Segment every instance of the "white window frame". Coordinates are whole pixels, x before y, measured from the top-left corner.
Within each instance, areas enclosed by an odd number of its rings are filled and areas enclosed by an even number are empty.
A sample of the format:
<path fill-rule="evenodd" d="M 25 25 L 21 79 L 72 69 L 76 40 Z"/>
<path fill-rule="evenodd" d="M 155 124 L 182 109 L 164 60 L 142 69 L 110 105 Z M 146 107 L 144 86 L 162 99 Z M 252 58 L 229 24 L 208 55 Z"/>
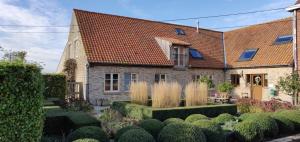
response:
<path fill-rule="evenodd" d="M 120 74 L 118 73 L 105 73 L 104 76 L 104 92 L 119 92 L 120 90 Z M 114 75 L 117 74 L 118 76 L 118 80 L 117 78 L 118 84 L 118 90 L 113 90 L 113 79 L 114 81 L 113 76 Z M 106 90 L 105 85 L 106 87 L 106 78 L 105 78 L 107 74 L 110 74 L 110 90 Z"/>
<path fill-rule="evenodd" d="M 78 55 L 79 51 L 78 53 L 79 45 L 79 40 L 75 40 L 74 45 L 74 51 L 73 55 L 74 53 L 74 58 L 78 58 Z"/>
<path fill-rule="evenodd" d="M 131 78 L 130 82 L 138 82 L 138 74 L 136 73 L 131 73 Z M 134 79 L 133 80 L 133 76 L 134 74 L 136 78 Z"/>
<path fill-rule="evenodd" d="M 177 51 L 177 60 L 177 65 L 174 65 L 180 67 L 185 67 L 186 65 L 186 60 L 185 62 L 186 58 L 185 55 L 186 57 L 186 49 L 183 47 L 179 46 L 175 46 L 174 49 L 174 50 L 178 50 Z M 184 65 L 180 65 L 181 60 L 180 59 L 180 55 L 181 55 L 185 56 L 182 58 L 183 62 L 182 60 L 183 64 Z M 182 47 L 183 50 L 182 51 L 183 53 L 180 52 Z M 176 54 L 175 54 L 174 53 L 174 59 L 176 55 Z M 175 53 L 176 53 L 176 52 L 176 51 L 174 51 Z"/>

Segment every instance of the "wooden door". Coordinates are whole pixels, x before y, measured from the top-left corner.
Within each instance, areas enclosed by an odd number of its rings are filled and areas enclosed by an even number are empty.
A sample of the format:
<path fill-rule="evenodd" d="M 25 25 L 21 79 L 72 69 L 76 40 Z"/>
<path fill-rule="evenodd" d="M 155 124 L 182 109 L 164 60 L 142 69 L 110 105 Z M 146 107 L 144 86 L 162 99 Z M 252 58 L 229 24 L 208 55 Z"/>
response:
<path fill-rule="evenodd" d="M 263 75 L 259 74 L 253 74 L 255 75 L 251 75 L 251 89 L 252 99 L 253 99 L 261 101 L 262 100 L 262 96 L 263 82 L 262 84 L 263 80 Z"/>

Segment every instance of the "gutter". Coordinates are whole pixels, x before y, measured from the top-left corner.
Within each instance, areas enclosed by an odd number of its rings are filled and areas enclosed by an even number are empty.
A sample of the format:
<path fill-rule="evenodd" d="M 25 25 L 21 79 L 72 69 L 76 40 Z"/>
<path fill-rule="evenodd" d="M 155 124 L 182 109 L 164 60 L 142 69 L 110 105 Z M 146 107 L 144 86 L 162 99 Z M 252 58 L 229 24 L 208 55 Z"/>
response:
<path fill-rule="evenodd" d="M 89 70 L 90 66 L 88 62 L 86 65 L 86 85 L 85 83 L 86 87 L 85 89 L 87 90 L 85 90 L 86 98 L 87 101 L 90 102 L 89 97 Z"/>
<path fill-rule="evenodd" d="M 298 69 L 298 62 L 297 58 L 298 60 L 298 56 L 297 54 L 298 52 L 297 49 L 298 51 L 297 46 L 297 14 L 296 16 L 297 12 L 295 9 L 293 12 L 294 16 L 293 14 L 293 52 L 294 66 L 294 70 L 297 71 Z"/>

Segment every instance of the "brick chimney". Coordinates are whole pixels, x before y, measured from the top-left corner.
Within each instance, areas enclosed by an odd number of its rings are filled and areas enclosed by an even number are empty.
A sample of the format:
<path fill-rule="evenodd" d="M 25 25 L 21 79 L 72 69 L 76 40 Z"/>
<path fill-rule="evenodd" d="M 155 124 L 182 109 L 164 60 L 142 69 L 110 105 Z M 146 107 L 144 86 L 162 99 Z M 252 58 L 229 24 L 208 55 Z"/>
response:
<path fill-rule="evenodd" d="M 295 72 L 296 70 L 299 74 L 300 72 L 300 0 L 297 0 L 295 4 L 287 8 L 287 12 L 288 11 L 292 13 L 293 13 L 293 50 L 294 66 Z"/>

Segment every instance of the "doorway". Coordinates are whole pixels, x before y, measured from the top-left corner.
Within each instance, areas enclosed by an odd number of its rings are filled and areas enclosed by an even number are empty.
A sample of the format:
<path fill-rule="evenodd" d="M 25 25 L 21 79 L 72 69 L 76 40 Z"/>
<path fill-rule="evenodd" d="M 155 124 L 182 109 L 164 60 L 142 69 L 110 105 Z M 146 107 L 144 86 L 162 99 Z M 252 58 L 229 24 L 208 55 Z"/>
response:
<path fill-rule="evenodd" d="M 248 74 L 247 77 L 247 82 L 250 86 L 251 96 L 252 99 L 260 101 L 262 100 L 263 87 L 267 85 L 267 75 L 265 74 Z"/>

